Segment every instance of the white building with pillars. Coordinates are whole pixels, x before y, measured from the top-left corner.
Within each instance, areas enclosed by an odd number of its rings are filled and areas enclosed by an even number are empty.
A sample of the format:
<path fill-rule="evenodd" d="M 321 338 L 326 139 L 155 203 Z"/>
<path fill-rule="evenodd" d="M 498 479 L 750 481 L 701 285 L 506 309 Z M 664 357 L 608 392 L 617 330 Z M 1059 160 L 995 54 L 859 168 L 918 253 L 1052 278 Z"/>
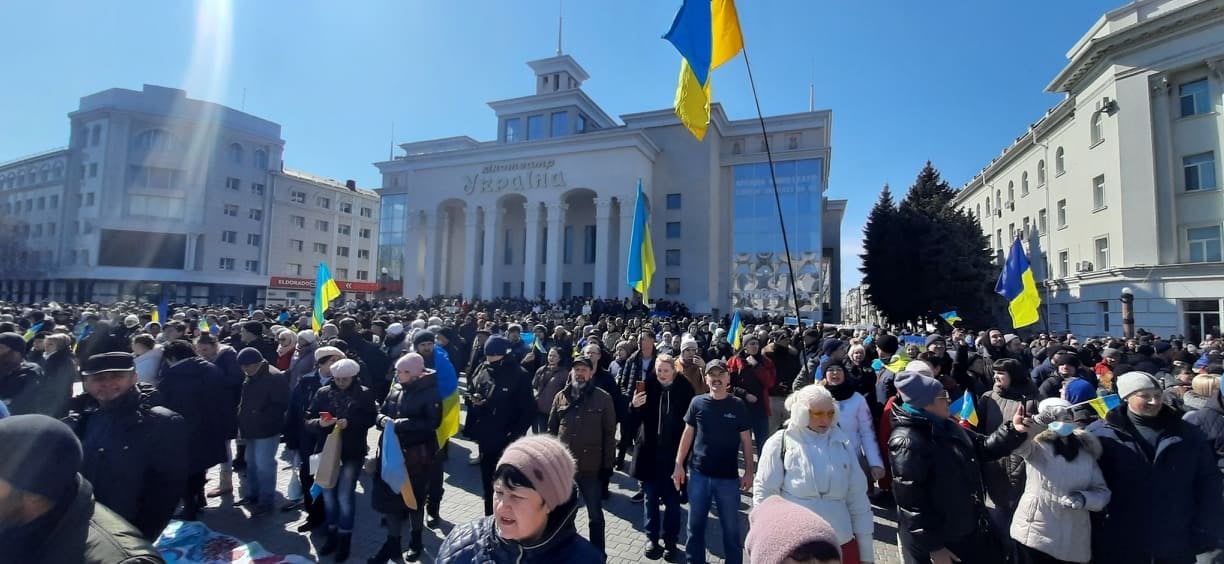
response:
<path fill-rule="evenodd" d="M 401 144 L 405 154 L 376 164 L 382 174 L 379 261 L 389 286 L 406 296 L 461 295 L 466 297 L 627 298 L 633 293 L 625 282 L 636 190 L 640 180 L 651 206 L 651 232 L 657 268 L 651 287 L 651 298 L 683 302 L 696 312 L 740 310 L 783 311 L 792 307 L 789 279 L 760 126 L 756 119 L 732 121 L 716 103 L 705 141 L 697 142 L 668 109 L 611 117 L 580 88 L 590 76 L 567 54 L 527 63 L 536 74 L 534 95 L 488 103 L 497 116 L 497 139 L 483 142 L 464 136 Z M 840 320 L 840 226 L 846 203 L 824 198 L 829 170 L 831 111 L 824 110 L 765 118 L 782 198 L 803 316 Z"/>

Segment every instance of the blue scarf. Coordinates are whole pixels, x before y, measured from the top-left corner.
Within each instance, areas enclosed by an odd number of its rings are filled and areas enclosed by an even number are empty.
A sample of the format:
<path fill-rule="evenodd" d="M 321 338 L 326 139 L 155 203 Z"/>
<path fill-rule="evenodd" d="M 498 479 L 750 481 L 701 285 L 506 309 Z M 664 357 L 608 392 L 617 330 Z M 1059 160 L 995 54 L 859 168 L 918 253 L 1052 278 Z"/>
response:
<path fill-rule="evenodd" d="M 913 406 L 907 403 L 902 403 L 901 409 L 906 412 L 920 417 L 926 419 L 931 422 L 934 430 L 941 433 L 946 433 L 956 426 L 955 422 L 949 419 L 941 418 L 922 409 Z"/>

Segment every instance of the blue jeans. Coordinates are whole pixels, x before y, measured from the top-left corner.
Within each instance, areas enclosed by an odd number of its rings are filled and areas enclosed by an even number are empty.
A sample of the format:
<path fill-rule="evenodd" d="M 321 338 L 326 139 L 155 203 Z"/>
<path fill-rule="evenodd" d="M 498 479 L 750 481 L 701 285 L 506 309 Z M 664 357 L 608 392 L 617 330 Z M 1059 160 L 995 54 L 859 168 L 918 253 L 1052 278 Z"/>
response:
<path fill-rule="evenodd" d="M 742 564 L 742 543 L 739 524 L 739 508 L 740 496 L 738 479 L 724 479 L 708 477 L 695 470 L 690 470 L 688 487 L 689 505 L 688 538 L 686 546 L 687 563 L 692 564 L 704 564 L 706 560 L 706 550 L 705 533 L 711 503 L 715 503 L 722 531 L 725 560 L 726 564 Z"/>
<path fill-rule="evenodd" d="M 355 516 L 355 488 L 364 460 L 357 460 L 341 461 L 336 487 L 322 489 L 322 495 L 326 512 L 326 523 L 328 527 L 335 527 L 341 532 L 350 532 L 353 528 Z"/>
<path fill-rule="evenodd" d="M 649 539 L 653 543 L 662 540 L 665 545 L 672 545 L 677 543 L 680 526 L 681 514 L 679 493 L 670 477 L 658 477 L 655 479 L 642 482 L 645 497 L 644 508 L 644 527 Z M 660 505 L 663 506 L 662 522 L 660 524 Z"/>
<path fill-rule="evenodd" d="M 246 439 L 246 461 L 247 465 L 246 474 L 241 483 L 242 497 L 254 500 L 262 505 L 270 505 L 275 501 L 276 471 L 276 452 L 279 445 L 279 435 L 265 438 L 253 439 Z"/>

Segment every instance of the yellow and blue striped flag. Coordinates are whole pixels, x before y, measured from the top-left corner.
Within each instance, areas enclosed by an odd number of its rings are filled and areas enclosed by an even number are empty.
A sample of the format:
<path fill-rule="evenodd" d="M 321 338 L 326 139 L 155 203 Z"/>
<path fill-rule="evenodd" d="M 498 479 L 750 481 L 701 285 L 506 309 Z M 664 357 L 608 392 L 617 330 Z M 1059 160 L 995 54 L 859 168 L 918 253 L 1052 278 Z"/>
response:
<path fill-rule="evenodd" d="M 949 325 L 953 325 L 957 322 L 963 321 L 962 319 L 958 314 L 956 310 L 951 311 L 940 314 L 940 317 L 944 319 Z"/>
<path fill-rule="evenodd" d="M 42 329 L 44 324 L 45 323 L 41 322 L 29 328 L 24 334 L 23 337 L 26 342 L 29 342 L 33 340 L 38 332 Z"/>
<path fill-rule="evenodd" d="M 629 252 L 626 281 L 628 285 L 636 290 L 641 294 L 643 304 L 649 305 L 649 287 L 656 268 L 649 225 L 649 214 L 640 178 L 638 182 L 633 224 L 629 246 Z"/>
<path fill-rule="evenodd" d="M 975 427 L 979 424 L 979 419 L 972 394 L 966 391 L 962 396 L 950 405 L 949 409 L 950 413 L 957 415 L 962 423 Z"/>
<path fill-rule="evenodd" d="M 995 292 L 1007 298 L 1009 311 L 1013 327 L 1018 328 L 1038 323 L 1041 300 L 1037 290 L 1034 277 L 1020 239 L 1016 237 L 996 285 Z"/>
<path fill-rule="evenodd" d="M 152 322 L 158 323 L 160 324 L 165 322 L 168 318 L 168 298 L 164 293 L 160 299 L 157 308 L 152 313 L 151 318 Z"/>
<path fill-rule="evenodd" d="M 320 262 L 316 278 L 316 284 L 314 292 L 312 323 L 312 328 L 316 333 L 320 331 L 325 320 L 324 315 L 330 306 L 330 302 L 341 295 L 339 288 L 325 262 Z"/>
<path fill-rule="evenodd" d="M 743 48 L 743 39 L 734 0 L 684 0 L 669 30 L 663 37 L 673 44 L 682 57 L 681 67 L 674 107 L 675 113 L 680 120 L 698 140 L 702 140 L 710 122 L 711 90 L 709 76 L 711 71 L 736 56 Z"/>
<path fill-rule="evenodd" d="M 1116 393 L 1108 396 L 1095 398 L 1089 401 L 1088 403 L 1096 412 L 1100 418 L 1104 419 L 1110 410 L 1120 405 L 1120 398 Z"/>
<path fill-rule="evenodd" d="M 741 319 L 740 313 L 736 310 L 731 322 L 728 337 L 729 341 L 735 350 L 740 350 L 742 343 L 742 336 L 745 330 L 744 326 Z"/>

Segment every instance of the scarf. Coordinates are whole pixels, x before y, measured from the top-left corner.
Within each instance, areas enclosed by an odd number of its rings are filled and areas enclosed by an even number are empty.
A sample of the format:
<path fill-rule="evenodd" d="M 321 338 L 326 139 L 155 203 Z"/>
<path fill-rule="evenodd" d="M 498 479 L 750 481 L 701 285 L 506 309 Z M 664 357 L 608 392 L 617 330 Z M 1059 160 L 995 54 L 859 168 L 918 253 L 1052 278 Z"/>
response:
<path fill-rule="evenodd" d="M 901 409 L 906 412 L 924 419 L 930 422 L 934 431 L 941 434 L 948 434 L 951 430 L 957 426 L 953 420 L 941 418 L 922 409 L 913 406 L 907 403 L 902 403 Z"/>
<path fill-rule="evenodd" d="M 824 382 L 824 386 L 828 390 L 835 400 L 839 401 L 844 401 L 850 398 L 856 391 L 854 385 L 844 379 L 841 384 L 834 385 Z"/>

